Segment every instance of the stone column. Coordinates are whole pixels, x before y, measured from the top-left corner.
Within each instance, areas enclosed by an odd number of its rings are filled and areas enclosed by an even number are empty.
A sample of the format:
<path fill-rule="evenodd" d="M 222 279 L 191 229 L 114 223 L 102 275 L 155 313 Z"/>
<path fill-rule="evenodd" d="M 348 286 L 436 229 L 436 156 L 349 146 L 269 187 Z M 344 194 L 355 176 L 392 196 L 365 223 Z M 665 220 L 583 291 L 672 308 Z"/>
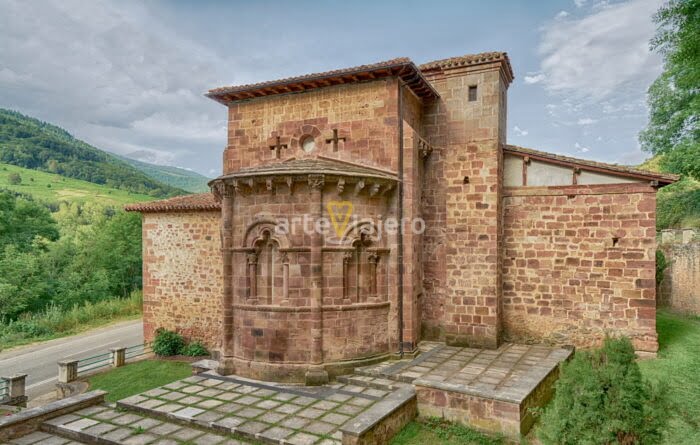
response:
<path fill-rule="evenodd" d="M 27 374 L 18 374 L 16 375 L 0 377 L 0 379 L 7 381 L 9 402 L 5 403 L 12 406 L 26 406 L 27 398 L 25 391 L 25 383 Z"/>
<path fill-rule="evenodd" d="M 233 219 L 234 191 L 232 187 L 222 183 L 217 184 L 218 192 L 221 197 L 222 203 L 222 226 L 221 230 L 223 266 L 223 287 L 222 304 L 223 310 L 221 348 L 220 362 L 218 372 L 223 375 L 233 374 L 235 372 L 233 363 L 234 349 L 234 323 L 233 319 L 234 289 L 233 264 L 233 239 L 232 241 Z"/>
<path fill-rule="evenodd" d="M 370 268 L 370 296 L 374 298 L 377 296 L 377 272 L 379 259 L 379 255 L 375 252 L 373 252 L 368 255 L 368 259 Z"/>
<path fill-rule="evenodd" d="M 62 361 L 58 362 L 58 383 L 71 383 L 77 379 L 78 369 L 78 360 L 71 360 L 69 361 Z"/>
<path fill-rule="evenodd" d="M 328 374 L 323 367 L 323 345 L 322 341 L 323 325 L 322 303 L 323 295 L 323 254 L 322 249 L 324 241 L 323 236 L 318 230 L 314 230 L 311 239 L 310 258 L 311 286 L 310 293 L 311 297 L 312 321 L 313 328 L 311 333 L 312 337 L 311 365 L 306 373 L 305 380 L 306 385 L 320 385 L 328 382 Z M 312 218 L 316 227 L 316 222 L 323 218 L 323 187 L 325 183 L 324 175 L 309 175 L 308 179 L 310 194 L 310 201 L 312 205 Z"/>
<path fill-rule="evenodd" d="M 119 367 L 124 366 L 126 358 L 125 354 L 126 354 L 126 347 L 119 347 L 117 348 L 111 348 L 110 351 L 112 355 L 112 367 Z"/>
<path fill-rule="evenodd" d="M 282 285 L 283 287 L 282 304 L 287 304 L 289 301 L 289 258 L 287 252 L 283 252 L 280 259 L 282 263 L 283 267 L 283 281 Z"/>

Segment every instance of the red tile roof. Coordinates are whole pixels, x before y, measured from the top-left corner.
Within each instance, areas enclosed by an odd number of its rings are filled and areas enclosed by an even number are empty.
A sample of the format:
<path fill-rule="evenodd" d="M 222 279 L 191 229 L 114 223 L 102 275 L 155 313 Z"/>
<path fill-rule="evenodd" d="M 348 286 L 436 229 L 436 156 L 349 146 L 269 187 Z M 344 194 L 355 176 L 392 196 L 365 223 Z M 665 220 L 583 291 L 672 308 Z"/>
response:
<path fill-rule="evenodd" d="M 422 64 L 419 67 L 421 71 L 425 72 L 439 69 L 452 68 L 470 65 L 475 65 L 502 61 L 506 65 L 506 70 L 511 79 L 513 78 L 513 70 L 506 52 L 485 52 L 483 53 L 467 55 L 438 60 Z"/>
<path fill-rule="evenodd" d="M 258 83 L 217 88 L 210 90 L 205 96 L 224 104 L 230 101 L 247 99 L 271 95 L 305 91 L 326 86 L 398 76 L 420 97 L 429 98 L 438 97 L 439 95 L 421 73 L 417 66 L 409 58 L 397 58 L 376 63 L 318 73 L 309 74 Z"/>
<path fill-rule="evenodd" d="M 178 196 L 173 198 L 162 200 L 132 204 L 125 206 L 125 211 L 139 212 L 143 213 L 160 212 L 173 212 L 199 210 L 218 210 L 222 207 L 215 199 L 213 193 L 191 194 L 193 195 Z"/>
<path fill-rule="evenodd" d="M 646 179 L 658 181 L 662 185 L 670 184 L 681 179 L 678 175 L 664 173 L 660 173 L 642 170 L 622 165 L 599 162 L 570 157 L 513 145 L 506 145 L 505 151 L 515 154 L 526 155 L 534 159 L 541 158 L 542 160 L 555 162 L 585 169 L 587 168 L 594 171 L 601 171 L 641 179 Z"/>

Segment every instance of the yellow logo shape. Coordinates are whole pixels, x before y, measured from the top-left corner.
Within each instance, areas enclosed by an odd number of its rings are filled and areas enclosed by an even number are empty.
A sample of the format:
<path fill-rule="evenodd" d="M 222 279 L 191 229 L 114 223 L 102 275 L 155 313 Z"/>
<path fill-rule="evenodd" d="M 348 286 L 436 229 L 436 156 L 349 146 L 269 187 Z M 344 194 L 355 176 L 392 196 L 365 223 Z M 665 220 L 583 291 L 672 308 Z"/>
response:
<path fill-rule="evenodd" d="M 350 221 L 353 208 L 352 202 L 348 201 L 329 201 L 327 204 L 327 208 L 332 225 L 338 238 L 342 238 L 343 234 L 347 227 Z"/>

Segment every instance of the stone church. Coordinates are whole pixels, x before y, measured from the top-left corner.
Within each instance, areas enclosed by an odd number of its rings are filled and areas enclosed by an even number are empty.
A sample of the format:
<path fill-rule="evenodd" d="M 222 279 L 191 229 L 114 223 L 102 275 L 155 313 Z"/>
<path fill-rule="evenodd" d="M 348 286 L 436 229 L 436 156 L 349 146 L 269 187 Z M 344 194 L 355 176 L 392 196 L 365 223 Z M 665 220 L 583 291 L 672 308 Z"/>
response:
<path fill-rule="evenodd" d="M 606 334 L 630 336 L 638 352 L 654 354 L 657 349 L 655 275 L 655 223 L 656 189 L 675 181 L 677 177 L 557 155 L 507 144 L 507 92 L 514 76 L 507 54 L 495 52 L 446 59 L 418 65 L 406 58 L 267 82 L 212 89 L 205 95 L 228 108 L 228 141 L 223 153 L 223 174 L 210 183 L 213 192 L 127 206 L 127 210 L 143 213 L 144 332 L 149 341 L 160 326 L 202 341 L 218 354 L 221 372 L 264 380 L 320 383 L 360 366 L 415 353 L 422 339 L 492 349 L 506 341 L 584 347 L 598 344 Z"/>

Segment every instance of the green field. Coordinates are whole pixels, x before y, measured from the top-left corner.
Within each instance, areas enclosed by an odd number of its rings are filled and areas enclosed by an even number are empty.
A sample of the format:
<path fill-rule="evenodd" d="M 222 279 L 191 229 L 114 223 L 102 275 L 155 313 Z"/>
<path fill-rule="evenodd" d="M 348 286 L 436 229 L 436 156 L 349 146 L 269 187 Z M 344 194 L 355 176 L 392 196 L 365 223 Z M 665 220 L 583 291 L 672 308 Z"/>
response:
<path fill-rule="evenodd" d="M 157 199 L 151 196 L 129 192 L 124 190 L 115 189 L 85 181 L 63 177 L 64 176 L 19 167 L 8 164 L 0 163 L 0 188 L 31 195 L 38 200 L 46 202 L 57 202 L 64 201 L 80 203 L 94 202 L 105 205 L 120 206 L 131 203 L 147 201 Z M 10 184 L 9 177 L 13 172 L 20 175 L 22 180 L 21 184 L 17 185 Z"/>

